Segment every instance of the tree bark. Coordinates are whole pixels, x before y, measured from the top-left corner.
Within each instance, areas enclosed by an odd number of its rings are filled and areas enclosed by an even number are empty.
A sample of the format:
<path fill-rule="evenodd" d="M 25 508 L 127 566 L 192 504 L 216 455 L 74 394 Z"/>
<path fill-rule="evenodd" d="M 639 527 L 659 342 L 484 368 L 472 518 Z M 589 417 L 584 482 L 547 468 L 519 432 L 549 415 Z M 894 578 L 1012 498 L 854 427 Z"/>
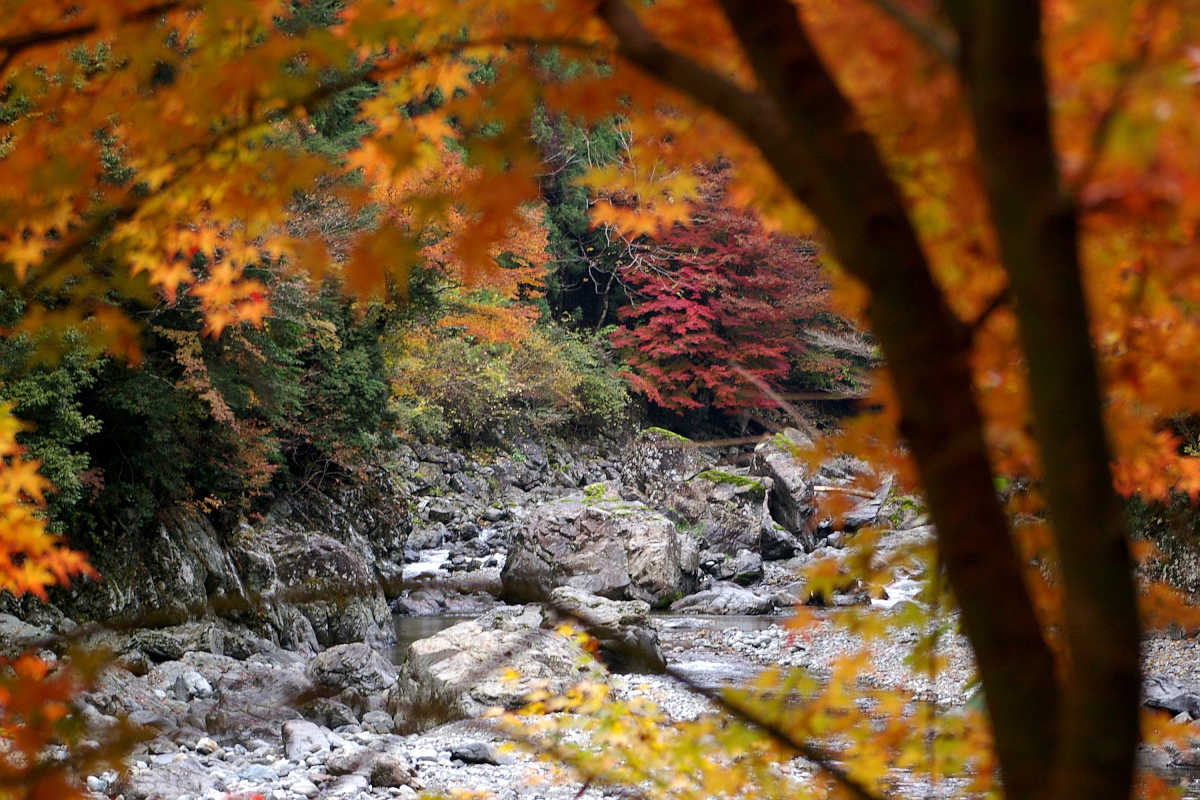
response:
<path fill-rule="evenodd" d="M 788 187 L 820 220 L 842 265 L 871 289 L 870 319 L 894 380 L 902 414 L 903 433 L 912 450 L 938 534 L 939 550 L 963 613 L 963 624 L 977 657 L 1006 790 L 1011 797 L 1035 797 L 1047 791 L 1046 777 L 1054 754 L 1057 695 L 1053 659 L 1038 625 L 993 481 L 968 362 L 970 338 L 936 286 L 901 199 L 870 137 L 855 123 L 853 111 L 816 54 L 790 0 L 720 0 L 764 91 L 751 92 L 660 45 L 620 0 L 606 0 L 599 10 L 618 37 L 621 55 L 729 119 L 754 143 Z"/>
<path fill-rule="evenodd" d="M 1101 396 L 1080 273 L 1076 207 L 1061 189 L 1051 130 L 1048 90 L 1041 51 L 1040 4 L 1031 0 L 978 0 L 958 3 L 950 12 L 959 32 L 977 143 L 992 217 L 1013 295 L 1028 372 L 1043 482 L 1061 566 L 1068 662 L 1063 683 L 1059 743 L 1053 778 L 1054 796 L 1123 799 L 1130 797 L 1139 731 L 1139 628 L 1131 565 L 1109 464 L 1111 460 L 1101 414 Z"/>

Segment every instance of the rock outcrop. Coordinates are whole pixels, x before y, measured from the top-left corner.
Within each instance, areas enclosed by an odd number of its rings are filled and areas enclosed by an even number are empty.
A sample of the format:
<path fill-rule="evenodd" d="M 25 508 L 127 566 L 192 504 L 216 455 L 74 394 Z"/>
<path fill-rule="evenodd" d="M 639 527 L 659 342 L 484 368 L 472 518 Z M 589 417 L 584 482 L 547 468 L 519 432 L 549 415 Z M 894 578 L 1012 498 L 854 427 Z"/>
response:
<path fill-rule="evenodd" d="M 327 494 L 314 491 L 279 499 L 263 519 L 228 532 L 218 531 L 202 513 L 181 507 L 162 514 L 151 528 L 129 529 L 117 525 L 102 534 L 103 548 L 90 548 L 89 559 L 103 577 L 98 581 L 82 580 L 52 591 L 50 607 L 0 598 L 0 610 L 12 612 L 38 625 L 58 628 L 57 620 L 114 622 L 123 627 L 158 629 L 207 620 L 232 624 L 212 635 L 229 640 L 228 647 L 207 645 L 214 652 L 245 650 L 229 633 L 240 626 L 276 645 L 303 652 L 343 642 L 364 641 L 381 648 L 393 640 L 392 624 L 382 587 L 398 580 L 403 565 L 404 547 L 411 525 L 406 490 L 383 470 L 376 470 L 371 480 L 338 486 Z"/>
<path fill-rule="evenodd" d="M 542 504 L 513 538 L 502 573 L 505 599 L 521 602 L 544 602 L 558 586 L 569 586 L 611 599 L 640 599 L 655 607 L 664 607 L 687 592 L 696 574 L 698 552 L 693 538 L 680 533 L 668 518 L 639 502 L 598 496 L 578 496 Z"/>
<path fill-rule="evenodd" d="M 616 601 L 589 594 L 573 587 L 559 587 L 552 591 L 547 604 L 552 615 L 559 614 L 578 624 L 599 643 L 600 655 L 606 666 L 613 672 L 656 673 L 665 671 L 666 662 L 659 639 L 658 632 L 649 616 L 649 605 L 641 601 Z"/>
<path fill-rule="evenodd" d="M 782 434 L 759 444 L 754 451 L 751 467 L 752 474 L 771 479 L 773 489 L 769 498 L 770 514 L 777 523 L 800 544 L 805 552 L 810 552 L 815 548 L 814 527 L 815 495 L 812 481 L 807 471 L 794 455 L 795 449 L 812 444 L 800 432 L 789 428 Z M 789 547 L 788 539 L 771 530 L 763 531 L 763 556 L 775 559 L 790 558 L 796 551 Z"/>
<path fill-rule="evenodd" d="M 718 583 L 707 589 L 680 599 L 670 606 L 673 612 L 687 613 L 733 615 L 752 615 L 769 613 L 775 608 L 771 597 L 731 583 Z"/>
<path fill-rule="evenodd" d="M 773 522 L 768 512 L 768 498 L 771 494 L 772 482 L 769 478 L 757 478 L 729 470 L 707 469 L 677 486 L 667 499 L 669 513 L 681 520 L 683 528 L 697 537 L 703 548 L 727 555 L 746 549 L 758 552 L 766 529 L 772 527 Z"/>
<path fill-rule="evenodd" d="M 477 717 L 490 707 L 517 708 L 523 704 L 527 695 L 537 688 L 558 694 L 579 681 L 600 679 L 606 671 L 574 641 L 544 626 L 548 623 L 540 605 L 523 606 L 500 606 L 476 619 L 455 625 L 432 636 L 412 643 L 400 667 L 399 677 L 387 695 L 387 709 L 393 716 L 398 731 L 423 730 L 454 718 Z"/>

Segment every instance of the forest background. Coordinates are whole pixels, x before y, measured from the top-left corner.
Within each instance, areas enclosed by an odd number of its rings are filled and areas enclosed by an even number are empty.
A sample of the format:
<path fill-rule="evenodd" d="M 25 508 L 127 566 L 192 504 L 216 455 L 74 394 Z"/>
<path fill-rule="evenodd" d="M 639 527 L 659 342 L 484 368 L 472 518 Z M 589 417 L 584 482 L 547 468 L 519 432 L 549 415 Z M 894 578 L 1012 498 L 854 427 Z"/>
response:
<path fill-rule="evenodd" d="M 830 443 L 896 467 L 904 484 L 928 493 L 943 561 L 980 660 L 1001 768 L 1016 795 L 1067 784 L 1092 796 L 1127 796 L 1136 739 L 1136 615 L 1116 490 L 1140 497 L 1139 519 L 1163 521 L 1200 488 L 1195 419 L 1197 330 L 1195 12 L 1187 3 L 1023 3 L 869 4 L 729 3 L 694 12 L 670 3 L 448 4 L 435 15 L 403 3 L 254 3 L 73 6 L 13 3 L 0 42 L 3 93 L 4 293 L 3 392 L 32 430 L 5 423 L 5 585 L 34 592 L 88 568 L 41 531 L 44 520 L 86 549 L 111 521 L 140 526 L 166 504 L 191 503 L 228 522 L 255 510 L 256 498 L 359 465 L 396 434 L 495 443 L 515 428 L 601 430 L 629 413 L 626 384 L 662 413 L 689 410 L 721 426 L 790 391 L 861 391 L 857 372 L 877 355 L 846 319 L 873 329 L 891 371 L 870 382 L 872 413 Z M 1107 697 L 1126 715 L 1091 745 L 1083 739 Z M 1180 598 L 1155 590 L 1144 608 L 1186 620 Z M 842 279 L 835 316 L 816 257 Z M 1015 736 L 1042 712 L 1046 740 Z M 964 590 L 1006 586 L 1002 604 Z"/>

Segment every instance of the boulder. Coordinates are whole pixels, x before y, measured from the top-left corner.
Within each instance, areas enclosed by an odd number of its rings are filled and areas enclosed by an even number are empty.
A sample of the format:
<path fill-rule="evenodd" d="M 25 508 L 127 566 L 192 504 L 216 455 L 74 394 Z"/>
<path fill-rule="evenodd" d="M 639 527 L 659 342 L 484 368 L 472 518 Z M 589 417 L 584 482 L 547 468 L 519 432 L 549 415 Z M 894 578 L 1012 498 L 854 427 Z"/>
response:
<path fill-rule="evenodd" d="M 374 750 L 352 742 L 335 750 L 325 759 L 324 770 L 330 775 L 337 776 L 351 774 L 365 774 L 369 773 L 378 754 Z"/>
<path fill-rule="evenodd" d="M 772 519 L 772 524 L 767 526 L 762 529 L 759 542 L 759 551 L 763 560 L 770 561 L 786 560 L 792 558 L 797 554 L 807 552 L 804 542 L 802 537 L 793 534 Z"/>
<path fill-rule="evenodd" d="M 424 730 L 452 719 L 477 717 L 490 707 L 518 708 L 533 689 L 543 688 L 552 693 L 559 693 L 580 681 L 602 679 L 605 668 L 585 653 L 576 642 L 542 626 L 548 624 L 540 606 L 501 606 L 474 620 L 460 623 L 410 645 L 399 671 L 399 678 L 388 693 L 387 707 L 400 731 Z"/>
<path fill-rule="evenodd" d="M 699 450 L 690 439 L 662 428 L 650 427 L 640 432 L 626 449 L 622 471 L 629 476 L 631 485 L 653 507 L 669 507 L 669 496 L 675 492 L 678 485 L 687 481 L 705 469 L 707 464 Z"/>
<path fill-rule="evenodd" d="M 404 560 L 403 554 L 412 525 L 411 499 L 400 477 L 409 475 L 409 463 L 403 451 L 398 449 L 387 466 L 368 467 L 365 479 L 333 483 L 320 491 L 311 488 L 278 501 L 263 523 L 263 527 L 276 526 L 298 532 L 316 531 L 339 541 L 365 560 L 368 571 L 384 585 L 399 578 Z"/>
<path fill-rule="evenodd" d="M 334 646 L 318 654 L 307 665 L 306 674 L 318 691 L 327 692 L 332 698 L 360 712 L 382 709 L 386 692 L 396 680 L 397 671 L 391 663 L 368 645 L 356 642 Z"/>
<path fill-rule="evenodd" d="M 1149 707 L 1164 710 L 1174 715 L 1185 712 L 1195 719 L 1200 718 L 1200 686 L 1187 686 L 1176 680 L 1163 676 L 1152 676 L 1146 678 L 1143 685 L 1144 704 Z"/>
<path fill-rule="evenodd" d="M 343 725 L 351 725 L 358 724 L 359 720 L 354 711 L 347 705 L 337 700 L 324 697 L 318 697 L 300 706 L 299 711 L 303 717 L 327 728 L 333 729 Z"/>
<path fill-rule="evenodd" d="M 589 594 L 573 587 L 558 587 L 552 591 L 547 604 L 553 612 L 576 621 L 599 643 L 602 660 L 613 672 L 658 673 L 665 671 L 666 665 L 657 630 L 649 617 L 649 605 L 641 601 L 616 601 Z"/>
<path fill-rule="evenodd" d="M 842 529 L 849 531 L 854 531 L 862 527 L 874 525 L 878 519 L 882 509 L 890 494 L 894 479 L 887 478 L 873 496 L 856 505 L 844 514 L 842 518 Z"/>
<path fill-rule="evenodd" d="M 424 509 L 425 515 L 431 520 L 435 522 L 449 522 L 457 516 L 458 510 L 458 505 L 453 502 L 450 498 L 442 497 L 430 498 Z"/>
<path fill-rule="evenodd" d="M 769 613 L 775 608 L 771 597 L 731 583 L 718 583 L 709 588 L 683 598 L 670 605 L 672 611 L 682 613 L 733 615 L 753 615 Z"/>
<path fill-rule="evenodd" d="M 789 428 L 784 433 L 760 443 L 755 449 L 751 464 L 751 473 L 771 479 L 773 485 L 768 504 L 770 514 L 776 522 L 797 539 L 807 553 L 815 548 L 813 517 L 815 511 L 815 495 L 812 481 L 806 469 L 793 455 L 794 449 L 812 445 L 799 431 Z M 764 529 L 763 556 L 770 558 L 790 558 L 795 552 L 788 553 L 786 547 L 779 547 L 781 540 L 768 528 Z"/>
<path fill-rule="evenodd" d="M 932 525 L 924 525 L 903 530 L 892 530 L 884 531 L 875 543 L 869 564 L 872 570 L 879 570 L 902 568 L 907 575 L 918 576 L 923 575 L 928 567 L 928 560 L 935 542 L 935 532 Z"/>
<path fill-rule="evenodd" d="M 422 788 L 416 776 L 416 772 L 406 758 L 402 754 L 389 752 L 376 755 L 369 772 L 369 781 L 372 787 L 389 788 L 395 788 L 406 786 L 418 789 Z"/>
<path fill-rule="evenodd" d="M 586 494 L 542 504 L 514 535 L 501 575 L 505 599 L 521 602 L 545 601 L 557 586 L 571 586 L 588 593 L 616 599 L 640 599 L 657 608 L 684 594 L 695 578 L 697 550 L 666 517 L 637 502 Z"/>
<path fill-rule="evenodd" d="M 716 565 L 716 577 L 722 580 L 730 581 L 745 586 L 761 581 L 763 577 L 763 560 L 761 556 L 747 549 L 738 551 L 734 556 L 725 558 Z"/>
<path fill-rule="evenodd" d="M 10 614 L 0 614 L 0 658 L 14 658 L 25 650 L 39 645 L 43 646 L 52 641 L 52 634 L 50 630 L 31 625 Z"/>
<path fill-rule="evenodd" d="M 719 469 L 707 469 L 683 483 L 677 484 L 667 500 L 672 516 L 680 520 L 682 528 L 698 537 L 703 547 L 722 553 L 732 555 L 743 548 L 758 551 L 764 530 L 774 525 L 766 507 L 772 484 L 770 479 L 753 477 L 734 471 Z"/>
<path fill-rule="evenodd" d="M 107 786 L 105 794 L 109 796 L 123 796 L 128 800 L 144 800 L 165 798 L 222 796 L 217 788 L 220 777 L 207 762 L 210 757 L 181 753 L 171 759 L 155 763 L 154 769 L 124 772 L 116 781 Z"/>
<path fill-rule="evenodd" d="M 319 752 L 326 752 L 330 750 L 330 742 L 327 730 L 307 720 L 291 720 L 282 724 L 281 733 L 284 750 L 288 758 L 292 760 L 303 760 L 311 754 Z"/>
<path fill-rule="evenodd" d="M 394 631 L 388 606 L 382 591 L 361 555 L 333 538 L 314 534 L 306 535 L 290 533 L 281 538 L 276 556 L 277 573 L 283 599 L 292 603 L 309 620 L 318 641 L 324 647 L 351 642 L 365 642 L 379 649 L 394 643 Z"/>
<path fill-rule="evenodd" d="M 207 697 L 213 695 L 213 690 L 207 679 L 195 670 L 185 670 L 178 675 L 172 686 L 172 693 L 175 698 L 185 702 L 197 697 Z"/>
<path fill-rule="evenodd" d="M 489 743 L 480 741 L 468 741 L 454 745 L 451 749 L 451 759 L 467 764 L 499 765 L 507 760 L 503 756 L 499 756 Z"/>

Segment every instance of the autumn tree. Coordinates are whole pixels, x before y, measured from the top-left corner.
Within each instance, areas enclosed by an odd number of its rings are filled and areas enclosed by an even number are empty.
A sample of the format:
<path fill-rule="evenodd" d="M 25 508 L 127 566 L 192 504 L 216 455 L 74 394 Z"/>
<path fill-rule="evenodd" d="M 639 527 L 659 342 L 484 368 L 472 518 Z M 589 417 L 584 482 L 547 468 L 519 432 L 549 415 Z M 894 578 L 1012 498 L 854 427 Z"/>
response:
<path fill-rule="evenodd" d="M 464 0 L 442 3 L 365 0 L 348 5 L 328 30 L 285 32 L 274 26 L 275 2 L 10 3 L 0 27 L 0 70 L 6 101 L 25 110 L 5 128 L 0 161 L 3 286 L 29 304 L 13 331 L 72 326 L 117 354 L 135 355 L 136 323 L 113 300 L 113 292 L 173 303 L 185 292 L 204 314 L 207 335 L 265 318 L 270 298 L 246 267 L 281 258 L 298 272 L 337 273 L 364 297 L 406 277 L 432 233 L 468 269 L 483 269 L 538 196 L 542 160 L 528 133 L 543 107 L 588 125 L 619 118 L 629 141 L 620 165 L 598 165 L 581 180 L 607 188 L 590 217 L 634 239 L 688 220 L 700 192 L 690 168 L 720 152 L 738 167 L 730 197 L 753 204 L 788 235 L 816 235 L 839 268 L 839 302 L 868 322 L 888 364 L 872 390 L 881 413 L 847 430 L 856 450 L 889 458 L 905 486 L 923 491 L 937 530 L 938 552 L 976 655 L 1004 792 L 1013 797 L 1127 798 L 1133 784 L 1139 683 L 1137 602 L 1117 492 L 1200 492 L 1200 470 L 1163 423 L 1195 408 L 1198 326 L 1196 145 L 1200 136 L 1194 80 L 1198 11 L 1193 1 L 990 0 L 806 2 L 787 0 L 660 0 L 650 7 L 611 0 Z M 328 172 L 328 162 L 275 146 L 277 139 L 340 86 L 319 79 L 351 64 L 378 89 L 362 108 L 371 132 L 343 164 L 364 178 L 338 191 L 351 210 L 384 200 L 405 222 L 358 232 L 340 254 L 284 225 L 292 198 Z M 79 568 L 46 539 L 22 503 L 38 494 L 30 468 L 11 448 L 3 465 L 12 485 L 3 534 L 18 589 L 36 588 Z M 1008 510 L 995 492 L 997 474 L 1024 477 L 1033 489 Z M 101 176 L 115 148 L 139 179 L 115 186 Z M 452 188 L 419 177 L 460 162 L 468 170 Z M 552 49 L 577 63 L 569 80 L 543 58 Z M 468 77 L 480 61 L 494 72 L 485 84 Z M 1054 581 L 1026 569 L 1033 555 Z M 194 255 L 203 253 L 212 269 L 193 271 Z"/>
<path fill-rule="evenodd" d="M 633 387 L 658 406 L 675 410 L 698 409 L 710 405 L 727 412 L 776 405 L 770 394 L 759 389 L 762 383 L 779 393 L 797 365 L 815 350 L 805 337 L 805 328 L 819 328 L 818 314 L 825 309 L 827 288 L 818 272 L 813 244 L 766 231 L 754 213 L 725 204 L 718 173 L 688 225 L 679 225 L 640 248 L 645 251 L 640 266 L 626 268 L 622 273 L 635 298 L 618 312 L 625 325 L 613 332 L 612 341 L 621 348 Z"/>

